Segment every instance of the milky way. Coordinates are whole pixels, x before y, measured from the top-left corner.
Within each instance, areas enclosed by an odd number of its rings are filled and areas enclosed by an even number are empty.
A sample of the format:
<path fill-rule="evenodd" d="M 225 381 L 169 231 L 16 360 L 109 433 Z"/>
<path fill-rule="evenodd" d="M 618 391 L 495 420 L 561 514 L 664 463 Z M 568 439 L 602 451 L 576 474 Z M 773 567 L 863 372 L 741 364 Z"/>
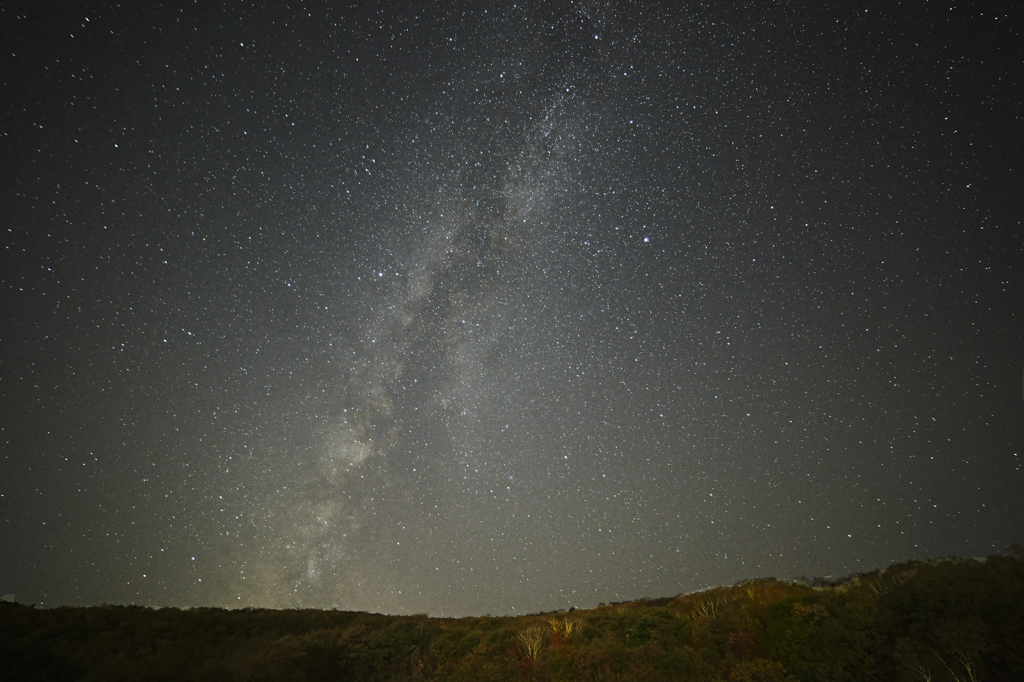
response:
<path fill-rule="evenodd" d="M 443 6 L 347 11 L 328 5 L 101 9 L 55 16 L 4 14 L 4 212 L 3 450 L 0 590 L 26 602 L 305 607 L 448 615 L 520 613 L 674 594 L 759 576 L 842 575 L 927 556 L 993 554 L 1020 540 L 1021 328 L 1020 72 L 1008 57 L 1021 23 L 998 13 L 959 9 L 673 8 L 612 2 Z"/>

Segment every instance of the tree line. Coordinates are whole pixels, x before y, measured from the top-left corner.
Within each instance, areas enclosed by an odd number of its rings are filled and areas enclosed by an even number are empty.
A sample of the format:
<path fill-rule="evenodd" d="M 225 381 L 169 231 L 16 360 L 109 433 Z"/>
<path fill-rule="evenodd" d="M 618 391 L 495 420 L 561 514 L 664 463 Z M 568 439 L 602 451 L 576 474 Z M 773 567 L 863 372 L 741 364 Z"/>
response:
<path fill-rule="evenodd" d="M 80 680 L 311 681 L 315 680 L 572 681 L 842 682 L 847 681 L 967 682 L 1024 680 L 1024 564 L 1019 550 L 986 560 L 957 559 L 912 562 L 830 583 L 761 579 L 678 597 L 603 605 L 597 608 L 515 617 L 437 618 L 333 611 L 106 606 L 42 609 L 0 602 L 0 680 Z"/>

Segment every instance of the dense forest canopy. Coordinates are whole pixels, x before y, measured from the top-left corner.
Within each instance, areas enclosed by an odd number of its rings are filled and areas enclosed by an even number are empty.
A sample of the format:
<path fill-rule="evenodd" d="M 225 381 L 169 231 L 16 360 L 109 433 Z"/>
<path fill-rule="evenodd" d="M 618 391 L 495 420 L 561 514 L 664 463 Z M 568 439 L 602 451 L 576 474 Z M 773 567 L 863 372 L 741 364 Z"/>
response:
<path fill-rule="evenodd" d="M 744 682 L 852 680 L 965 681 L 1024 679 L 1024 555 L 1019 547 L 1004 555 L 987 559 L 948 559 L 913 562 L 837 581 L 759 579 L 672 598 L 647 599 L 576 610 L 513 617 L 431 618 L 426 615 L 395 616 L 343 611 L 197 608 L 186 609 L 112 605 L 39 609 L 14 603 L 0 603 L 0 678 L 7 680 L 496 680 L 688 680 Z"/>

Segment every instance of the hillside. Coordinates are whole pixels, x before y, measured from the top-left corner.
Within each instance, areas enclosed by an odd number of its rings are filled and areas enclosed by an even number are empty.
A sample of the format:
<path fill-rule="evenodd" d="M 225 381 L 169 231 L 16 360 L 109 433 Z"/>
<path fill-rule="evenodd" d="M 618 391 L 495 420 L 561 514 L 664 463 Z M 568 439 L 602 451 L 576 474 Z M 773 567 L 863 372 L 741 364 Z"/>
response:
<path fill-rule="evenodd" d="M 0 602 L 0 679 L 9 680 L 503 680 L 706 680 L 753 681 L 886 680 L 1024 680 L 1024 562 L 1019 548 L 997 558 L 917 561 L 815 587 L 802 582 L 761 579 L 683 596 L 606 605 L 594 609 L 511 617 L 437 618 L 330 611 L 194 608 L 190 609 L 108 606 L 43 609 Z"/>

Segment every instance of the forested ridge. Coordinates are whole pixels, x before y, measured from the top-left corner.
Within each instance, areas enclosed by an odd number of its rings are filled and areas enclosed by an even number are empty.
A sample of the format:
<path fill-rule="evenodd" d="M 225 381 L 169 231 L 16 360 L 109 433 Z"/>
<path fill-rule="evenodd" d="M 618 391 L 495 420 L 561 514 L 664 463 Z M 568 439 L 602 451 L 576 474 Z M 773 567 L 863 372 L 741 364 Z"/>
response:
<path fill-rule="evenodd" d="M 597 608 L 509 617 L 431 618 L 425 615 L 395 616 L 340 611 L 103 606 L 42 609 L 0 602 L 0 680 L 292 680 L 529 680 L 686 680 L 743 682 L 876 680 L 937 681 L 1024 680 L 1024 554 L 1020 546 L 1004 555 L 983 560 L 961 558 L 911 562 L 833 582 L 760 579 L 675 597 L 602 605 Z"/>

